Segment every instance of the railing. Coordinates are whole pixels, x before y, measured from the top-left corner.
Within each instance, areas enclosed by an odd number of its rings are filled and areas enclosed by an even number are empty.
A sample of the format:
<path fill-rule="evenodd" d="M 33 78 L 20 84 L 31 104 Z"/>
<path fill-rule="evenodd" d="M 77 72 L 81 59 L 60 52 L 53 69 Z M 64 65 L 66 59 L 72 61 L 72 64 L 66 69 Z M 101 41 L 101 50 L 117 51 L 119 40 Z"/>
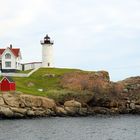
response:
<path fill-rule="evenodd" d="M 43 44 L 54 44 L 54 41 L 50 40 L 41 40 L 40 43 Z"/>

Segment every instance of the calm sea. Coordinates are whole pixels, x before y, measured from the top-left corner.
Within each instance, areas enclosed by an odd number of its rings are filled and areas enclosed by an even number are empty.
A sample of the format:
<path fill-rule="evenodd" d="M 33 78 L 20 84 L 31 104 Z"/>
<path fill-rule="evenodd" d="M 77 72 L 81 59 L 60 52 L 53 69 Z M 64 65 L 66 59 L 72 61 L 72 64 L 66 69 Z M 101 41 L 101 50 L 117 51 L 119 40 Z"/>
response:
<path fill-rule="evenodd" d="M 61 117 L 43 118 L 14 120 L 0 120 L 0 140 L 140 140 L 140 116 L 137 116 L 126 115 L 122 116 L 108 117 L 103 116 L 89 117 L 71 117 L 65 118 Z"/>

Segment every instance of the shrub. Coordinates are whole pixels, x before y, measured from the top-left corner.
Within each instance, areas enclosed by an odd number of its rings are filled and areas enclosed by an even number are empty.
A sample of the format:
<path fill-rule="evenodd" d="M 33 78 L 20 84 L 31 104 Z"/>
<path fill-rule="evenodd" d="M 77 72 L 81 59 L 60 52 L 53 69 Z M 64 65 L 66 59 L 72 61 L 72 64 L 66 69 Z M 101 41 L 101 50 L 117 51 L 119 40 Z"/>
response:
<path fill-rule="evenodd" d="M 54 99 L 57 103 L 64 104 L 65 101 L 71 100 L 73 99 L 82 103 L 86 103 L 88 102 L 92 99 L 94 94 L 92 92 L 86 91 L 75 91 L 63 89 L 64 90 L 50 90 L 46 92 L 48 93 L 46 93 L 48 97 Z"/>

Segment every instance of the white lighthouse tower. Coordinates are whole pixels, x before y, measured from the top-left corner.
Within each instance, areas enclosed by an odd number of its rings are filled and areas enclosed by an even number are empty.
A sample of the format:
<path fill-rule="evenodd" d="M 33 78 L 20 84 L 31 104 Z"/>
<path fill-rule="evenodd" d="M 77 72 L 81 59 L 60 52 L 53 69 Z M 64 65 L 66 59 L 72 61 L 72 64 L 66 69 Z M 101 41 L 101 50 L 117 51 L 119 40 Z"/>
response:
<path fill-rule="evenodd" d="M 53 41 L 51 41 L 49 36 L 47 34 L 44 38 L 44 40 L 41 40 L 42 50 L 42 67 L 53 67 L 53 43 L 54 45 Z"/>

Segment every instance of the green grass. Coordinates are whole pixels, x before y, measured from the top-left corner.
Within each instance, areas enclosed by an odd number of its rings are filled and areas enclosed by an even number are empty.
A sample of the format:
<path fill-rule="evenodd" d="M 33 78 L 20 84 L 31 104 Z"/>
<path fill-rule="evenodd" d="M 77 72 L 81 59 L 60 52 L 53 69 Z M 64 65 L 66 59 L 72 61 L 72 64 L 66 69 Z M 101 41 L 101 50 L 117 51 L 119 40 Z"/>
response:
<path fill-rule="evenodd" d="M 20 78 L 22 77 L 13 77 L 13 79 L 16 83 L 16 90 L 25 94 L 29 94 L 39 96 L 45 96 L 55 100 L 56 102 L 57 103 L 62 104 L 66 101 L 68 100 L 75 99 L 78 101 L 83 102 L 88 102 L 88 100 L 92 98 L 93 94 L 88 91 L 73 91 L 68 89 L 64 89 L 60 86 L 60 82 L 62 75 L 66 74 L 65 73 L 77 72 L 81 71 L 80 72 L 84 73 L 87 71 L 84 71 L 77 69 L 56 68 L 41 68 L 34 73 L 29 77 Z M 43 89 L 43 91 L 39 91 L 38 89 Z"/>
<path fill-rule="evenodd" d="M 52 90 L 56 90 L 60 92 L 60 90 L 62 90 L 59 84 L 60 78 L 63 74 L 71 72 L 80 71 L 82 70 L 75 69 L 53 68 L 40 68 L 39 70 L 34 73 L 29 77 L 25 78 L 16 77 L 12 78 L 16 81 L 16 87 L 17 91 L 20 91 L 26 94 L 29 94 L 43 96 L 51 96 L 50 91 Z M 43 91 L 38 91 L 38 89 L 43 89 Z"/>
<path fill-rule="evenodd" d="M 33 70 L 33 69 L 29 70 L 23 71 L 18 70 L 17 73 L 22 73 L 27 74 Z"/>

